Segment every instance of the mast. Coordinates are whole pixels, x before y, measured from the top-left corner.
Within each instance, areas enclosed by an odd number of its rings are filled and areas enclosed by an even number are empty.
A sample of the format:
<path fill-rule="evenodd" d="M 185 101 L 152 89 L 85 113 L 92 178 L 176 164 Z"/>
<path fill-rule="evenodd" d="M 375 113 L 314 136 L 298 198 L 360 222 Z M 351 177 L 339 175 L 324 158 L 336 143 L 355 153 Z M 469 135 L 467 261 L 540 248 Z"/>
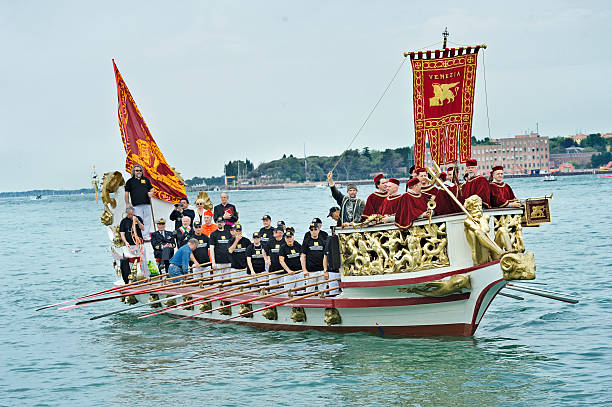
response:
<path fill-rule="evenodd" d="M 443 33 L 442 32 L 443 38 L 443 49 L 446 49 L 447 47 L 447 39 L 449 35 L 449 31 L 448 33 L 447 28 L 446 26 L 445 29 Z"/>

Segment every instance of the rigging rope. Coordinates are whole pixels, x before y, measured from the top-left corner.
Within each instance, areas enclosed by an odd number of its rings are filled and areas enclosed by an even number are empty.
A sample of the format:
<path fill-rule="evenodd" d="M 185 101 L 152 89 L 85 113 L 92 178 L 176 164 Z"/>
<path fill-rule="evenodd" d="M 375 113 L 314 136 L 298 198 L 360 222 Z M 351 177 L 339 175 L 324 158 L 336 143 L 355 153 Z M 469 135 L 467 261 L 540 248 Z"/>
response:
<path fill-rule="evenodd" d="M 385 88 L 382 94 L 371 110 L 362 124 L 353 137 L 351 141 L 340 156 L 336 162 L 331 170 L 332 173 L 342 160 L 345 154 L 350 148 L 367 123 L 379 104 L 386 94 L 388 90 L 396 78 L 407 59 L 405 56 L 391 79 Z M 436 41 L 435 43 L 429 44 L 417 49 L 417 51 L 427 48 L 440 43 L 440 41 Z"/>

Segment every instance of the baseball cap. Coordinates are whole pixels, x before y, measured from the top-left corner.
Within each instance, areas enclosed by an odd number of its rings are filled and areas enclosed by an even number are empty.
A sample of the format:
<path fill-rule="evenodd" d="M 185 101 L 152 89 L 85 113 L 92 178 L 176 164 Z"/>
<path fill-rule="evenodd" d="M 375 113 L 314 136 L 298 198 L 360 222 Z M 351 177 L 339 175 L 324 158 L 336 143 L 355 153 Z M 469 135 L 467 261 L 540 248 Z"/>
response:
<path fill-rule="evenodd" d="M 271 220 L 271 219 L 270 215 L 264 215 L 262 218 L 262 220 Z"/>
<path fill-rule="evenodd" d="M 340 210 L 340 208 L 334 206 L 329 209 L 329 215 L 328 213 L 327 217 L 331 217 L 333 213 L 334 213 Z"/>

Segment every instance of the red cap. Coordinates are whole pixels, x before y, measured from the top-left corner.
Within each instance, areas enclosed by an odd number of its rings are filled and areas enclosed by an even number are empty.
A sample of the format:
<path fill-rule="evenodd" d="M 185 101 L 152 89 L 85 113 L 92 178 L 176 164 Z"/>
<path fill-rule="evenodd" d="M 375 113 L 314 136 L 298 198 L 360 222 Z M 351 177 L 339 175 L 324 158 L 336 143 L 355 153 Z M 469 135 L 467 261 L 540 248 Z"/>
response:
<path fill-rule="evenodd" d="M 374 178 L 374 183 L 377 183 L 380 179 L 384 177 L 385 176 L 381 173 L 377 175 Z"/>
<path fill-rule="evenodd" d="M 417 178 L 412 178 L 407 182 L 407 186 L 410 187 L 411 187 L 419 183 L 421 181 Z"/>
<path fill-rule="evenodd" d="M 399 180 L 394 178 L 391 178 L 387 181 L 393 183 L 399 186 L 400 185 L 400 181 Z"/>
<path fill-rule="evenodd" d="M 207 210 L 204 212 L 204 216 L 211 216 L 211 217 L 213 216 L 213 212 L 209 210 Z"/>
<path fill-rule="evenodd" d="M 498 166 L 494 166 L 492 169 L 492 172 L 500 170 L 503 171 L 504 167 L 503 169 L 503 166 L 499 165 Z"/>
<path fill-rule="evenodd" d="M 442 181 L 446 181 L 447 177 L 447 173 L 445 172 L 441 172 L 440 175 L 440 177 L 439 177 Z"/>
<path fill-rule="evenodd" d="M 415 171 L 417 175 L 421 172 L 426 172 L 426 169 L 423 167 L 419 167 L 415 169 Z"/>
<path fill-rule="evenodd" d="M 477 160 L 473 159 L 468 159 L 466 162 L 466 166 L 477 166 Z"/>

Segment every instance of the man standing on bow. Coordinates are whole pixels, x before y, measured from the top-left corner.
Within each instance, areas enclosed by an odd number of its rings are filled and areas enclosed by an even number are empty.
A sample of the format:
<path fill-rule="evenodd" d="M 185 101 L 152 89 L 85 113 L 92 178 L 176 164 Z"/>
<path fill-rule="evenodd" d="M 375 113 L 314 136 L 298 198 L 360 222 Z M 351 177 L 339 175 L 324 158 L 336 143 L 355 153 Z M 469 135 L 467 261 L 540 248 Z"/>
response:
<path fill-rule="evenodd" d="M 220 196 L 221 203 L 215 206 L 213 210 L 213 214 L 215 219 L 222 217 L 224 220 L 226 226 L 230 227 L 235 224 L 238 220 L 239 214 L 234 205 L 228 202 L 229 198 L 228 193 L 222 192 Z"/>
<path fill-rule="evenodd" d="M 130 200 L 134 210 L 134 214 L 143 220 L 144 227 L 143 231 L 147 241 L 150 237 L 152 222 L 152 214 L 151 199 L 155 191 L 149 179 L 143 175 L 144 170 L 142 166 L 135 164 L 132 169 L 131 178 L 125 183 L 125 201 L 126 207 L 130 206 Z"/>
<path fill-rule="evenodd" d="M 362 215 L 364 219 L 374 214 L 378 214 L 387 196 L 387 179 L 385 179 L 383 173 L 374 176 L 374 183 L 377 189 L 377 190 L 368 196 Z"/>
<path fill-rule="evenodd" d="M 341 193 L 336 187 L 332 177 L 332 172 L 330 171 L 327 176 L 329 186 L 333 197 L 341 208 L 340 213 L 340 218 L 343 224 L 359 223 L 365 206 L 365 202 L 357 197 L 357 186 L 354 184 L 347 184 L 347 196 Z"/>

